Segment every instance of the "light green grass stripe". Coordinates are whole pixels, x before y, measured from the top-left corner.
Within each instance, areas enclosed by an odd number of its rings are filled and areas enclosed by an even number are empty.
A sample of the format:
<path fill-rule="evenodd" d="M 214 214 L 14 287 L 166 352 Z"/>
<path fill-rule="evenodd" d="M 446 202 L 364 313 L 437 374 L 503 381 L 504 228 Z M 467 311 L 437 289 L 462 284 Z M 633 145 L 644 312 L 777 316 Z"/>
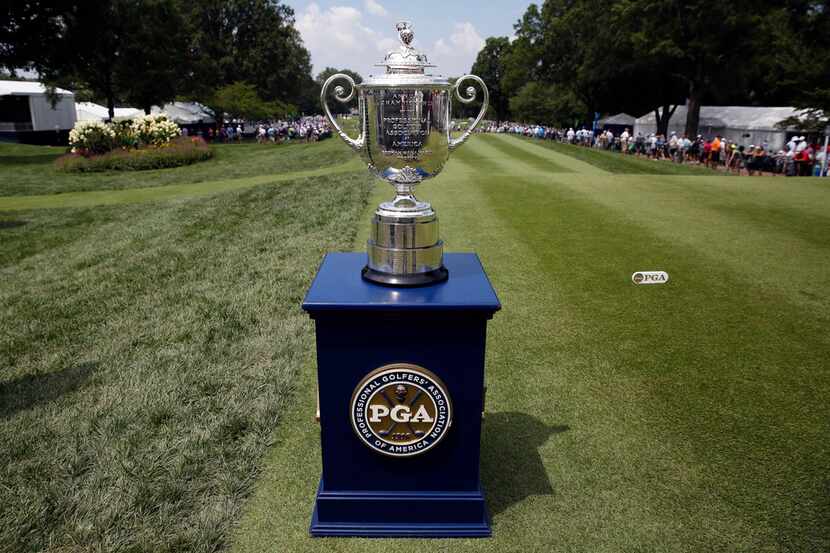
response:
<path fill-rule="evenodd" d="M 182 198 L 202 196 L 267 184 L 312 177 L 327 176 L 359 170 L 363 167 L 357 159 L 336 167 L 328 167 L 305 171 L 301 171 L 271 175 L 262 175 L 251 177 L 163 186 L 117 190 L 107 190 L 65 193 L 64 194 L 4 197 L 0 198 L 0 211 L 13 211 L 33 209 L 66 208 L 89 207 L 103 205 L 128 204 L 152 201 L 173 200 Z"/>
<path fill-rule="evenodd" d="M 501 142 L 505 142 L 523 149 L 541 157 L 546 157 L 558 165 L 564 167 L 573 172 L 588 175 L 607 175 L 611 173 L 570 156 L 556 152 L 552 150 L 512 136 L 501 134 L 495 135 L 486 135 L 485 139 L 496 143 Z"/>
<path fill-rule="evenodd" d="M 457 151 L 453 153 L 445 173 L 464 167 L 470 172 L 480 175 L 492 176 L 497 175 L 511 178 L 516 175 L 534 175 L 540 177 L 555 177 L 561 174 L 572 174 L 572 169 L 563 166 L 545 156 L 536 155 L 518 148 L 514 144 L 501 141 L 492 141 L 488 135 L 477 135 Z M 448 178 L 443 175 L 438 178 L 438 182 L 446 182 Z M 419 190 L 423 190 L 431 184 L 431 180 L 424 185 L 419 186 Z"/>

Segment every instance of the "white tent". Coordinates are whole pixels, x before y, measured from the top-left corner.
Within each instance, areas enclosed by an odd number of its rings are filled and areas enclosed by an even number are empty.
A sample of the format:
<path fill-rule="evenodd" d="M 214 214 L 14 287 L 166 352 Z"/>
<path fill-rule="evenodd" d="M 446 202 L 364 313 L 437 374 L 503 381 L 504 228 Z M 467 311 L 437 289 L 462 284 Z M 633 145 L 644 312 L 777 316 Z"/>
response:
<path fill-rule="evenodd" d="M 76 102 L 76 115 L 78 121 L 92 120 L 105 121 L 109 119 L 109 113 L 107 107 L 91 102 Z M 121 120 L 130 119 L 143 115 L 143 111 L 133 108 L 114 108 L 114 120 Z"/>
<path fill-rule="evenodd" d="M 205 106 L 196 102 L 174 102 L 159 106 L 153 106 L 151 110 L 152 114 L 163 113 L 167 114 L 169 119 L 180 125 L 213 124 L 215 120 L 213 112 Z"/>
<path fill-rule="evenodd" d="M 67 90 L 56 88 L 55 93 L 57 100 L 53 107 L 43 84 L 38 82 L 22 81 L 0 81 L 0 131 L 16 133 L 47 131 L 52 132 L 73 129 L 76 119 L 74 94 Z"/>
<path fill-rule="evenodd" d="M 634 126 L 636 119 L 635 117 L 623 112 L 610 116 L 609 116 L 599 120 L 599 127 L 610 126 L 625 126 L 630 129 Z"/>
<path fill-rule="evenodd" d="M 800 110 L 793 107 L 716 106 L 701 106 L 698 133 L 708 138 L 719 135 L 737 143 L 745 145 L 767 143 L 775 150 L 784 147 L 788 130 L 779 128 L 778 123 L 790 117 L 800 115 Z M 646 135 L 657 132 L 656 118 L 653 111 L 635 120 L 634 133 Z M 668 127 L 668 133 L 676 132 L 679 136 L 684 133 L 687 114 L 687 106 L 678 106 L 671 118 Z M 792 127 L 791 131 L 799 130 Z"/>

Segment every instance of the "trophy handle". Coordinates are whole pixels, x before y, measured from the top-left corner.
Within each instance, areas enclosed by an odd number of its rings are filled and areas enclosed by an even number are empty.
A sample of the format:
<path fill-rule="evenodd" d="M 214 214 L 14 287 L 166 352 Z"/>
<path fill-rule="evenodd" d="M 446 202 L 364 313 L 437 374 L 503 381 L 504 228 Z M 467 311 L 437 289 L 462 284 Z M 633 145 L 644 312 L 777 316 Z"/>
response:
<path fill-rule="evenodd" d="M 475 100 L 477 96 L 476 89 L 472 86 L 467 87 L 466 92 L 467 96 L 462 96 L 460 85 L 464 80 L 474 80 L 481 86 L 483 93 L 482 105 L 481 109 L 473 123 L 459 138 L 450 140 L 449 147 L 451 150 L 456 148 L 465 142 L 486 113 L 489 105 L 489 92 L 486 85 L 482 79 L 472 74 L 468 74 L 459 78 L 455 83 L 454 88 L 457 99 L 464 104 L 468 104 Z"/>
<path fill-rule="evenodd" d="M 349 76 L 345 74 L 335 74 L 328 78 L 322 86 L 320 98 L 323 109 L 328 120 L 343 141 L 356 150 L 361 148 L 363 144 L 363 134 L 361 133 L 357 139 L 350 138 L 341 128 L 337 123 L 331 113 L 326 100 L 328 89 L 331 83 L 339 79 L 346 80 L 350 86 L 350 91 L 348 95 L 345 95 L 345 89 L 339 85 L 334 88 L 334 96 L 336 100 L 342 103 L 349 102 L 354 96 L 356 89 L 355 81 Z"/>

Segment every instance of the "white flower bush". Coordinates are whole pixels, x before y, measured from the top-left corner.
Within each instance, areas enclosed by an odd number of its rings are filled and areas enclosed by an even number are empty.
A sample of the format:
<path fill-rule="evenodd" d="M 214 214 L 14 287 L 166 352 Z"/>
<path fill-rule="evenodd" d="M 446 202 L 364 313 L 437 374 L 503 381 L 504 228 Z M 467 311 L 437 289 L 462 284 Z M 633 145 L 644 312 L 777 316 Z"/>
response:
<path fill-rule="evenodd" d="M 166 114 L 161 114 L 147 115 L 134 120 L 132 126 L 133 133 L 141 144 L 160 146 L 168 143 L 182 133 L 179 127 L 175 122 L 169 120 Z"/>
<path fill-rule="evenodd" d="M 79 121 L 70 132 L 69 139 L 72 152 L 84 155 L 99 154 L 105 153 L 117 148 L 127 148 L 137 146 L 164 146 L 177 137 L 181 135 L 181 130 L 175 122 L 169 120 L 165 113 L 144 116 L 129 122 L 104 123 L 97 121 Z"/>
<path fill-rule="evenodd" d="M 73 152 L 80 153 L 104 153 L 112 149 L 116 137 L 115 132 L 109 125 L 93 120 L 91 121 L 78 121 L 70 132 L 69 137 L 69 143 Z"/>

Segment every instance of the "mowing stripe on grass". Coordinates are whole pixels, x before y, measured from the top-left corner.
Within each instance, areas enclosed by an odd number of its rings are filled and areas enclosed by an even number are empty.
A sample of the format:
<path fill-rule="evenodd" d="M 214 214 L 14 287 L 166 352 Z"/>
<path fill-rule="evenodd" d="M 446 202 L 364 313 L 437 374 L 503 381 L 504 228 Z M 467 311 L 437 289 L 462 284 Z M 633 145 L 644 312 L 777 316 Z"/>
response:
<path fill-rule="evenodd" d="M 152 201 L 171 200 L 213 194 L 267 184 L 307 178 L 346 173 L 361 170 L 362 164 L 355 159 L 339 166 L 278 174 L 173 185 L 117 190 L 100 190 L 47 195 L 25 196 L 12 196 L 0 197 L 0 211 L 15 211 L 33 209 L 88 207 L 100 205 L 128 204 Z"/>
<path fill-rule="evenodd" d="M 621 217 L 630 219 L 676 245 L 683 244 L 696 248 L 699 254 L 711 258 L 711 266 L 728 265 L 745 280 L 745 285 L 764 285 L 768 293 L 774 290 L 792 304 L 807 308 L 803 291 L 816 287 L 830 287 L 830 274 L 826 267 L 827 246 L 830 242 L 830 196 L 826 192 L 823 199 L 816 197 L 811 204 L 800 202 L 784 202 L 793 189 L 806 181 L 761 177 L 752 180 L 756 194 L 717 194 L 724 187 L 733 187 L 736 179 L 716 179 L 713 186 L 697 186 L 694 179 L 680 183 L 664 182 L 658 187 L 643 182 L 637 177 L 630 176 L 613 180 L 560 178 L 559 184 L 568 188 L 574 193 L 614 211 Z M 820 301 L 812 305 L 817 315 L 830 309 L 830 302 Z M 795 252 L 799 256 L 798 270 L 793 270 L 790 259 Z M 696 275 L 696 278 L 712 279 L 712 275 Z M 809 318 L 804 324 L 813 325 L 817 319 Z M 813 191 L 807 187 L 808 196 Z"/>
<path fill-rule="evenodd" d="M 608 171 L 596 166 L 568 155 L 563 154 L 544 147 L 534 141 L 522 139 L 514 136 L 502 134 L 485 134 L 481 136 L 486 142 L 494 145 L 503 144 L 509 144 L 535 154 L 551 160 L 555 164 L 568 170 L 568 172 L 574 172 L 589 175 L 593 175 L 608 174 Z"/>
<path fill-rule="evenodd" d="M 506 160 L 506 159 L 523 164 L 527 167 L 543 171 L 555 173 L 566 172 L 574 172 L 574 170 L 559 163 L 555 156 L 551 156 L 549 151 L 544 149 L 538 148 L 531 149 L 523 147 L 522 143 L 519 142 L 500 140 L 497 135 L 484 135 L 478 143 L 492 146 L 500 153 L 496 159 Z"/>
<path fill-rule="evenodd" d="M 505 153 L 505 144 L 508 150 L 513 145 L 501 142 L 492 142 L 487 135 L 480 135 L 451 155 L 452 163 L 467 166 L 470 171 L 490 177 L 499 176 L 505 178 L 513 178 L 516 174 L 527 175 L 534 175 L 540 178 L 555 178 L 559 175 L 570 174 L 571 170 L 563 167 L 552 161 L 548 162 L 542 158 L 525 153 L 521 159 Z M 536 159 L 535 164 L 528 163 L 526 159 Z M 421 190 L 425 189 L 421 185 Z"/>

